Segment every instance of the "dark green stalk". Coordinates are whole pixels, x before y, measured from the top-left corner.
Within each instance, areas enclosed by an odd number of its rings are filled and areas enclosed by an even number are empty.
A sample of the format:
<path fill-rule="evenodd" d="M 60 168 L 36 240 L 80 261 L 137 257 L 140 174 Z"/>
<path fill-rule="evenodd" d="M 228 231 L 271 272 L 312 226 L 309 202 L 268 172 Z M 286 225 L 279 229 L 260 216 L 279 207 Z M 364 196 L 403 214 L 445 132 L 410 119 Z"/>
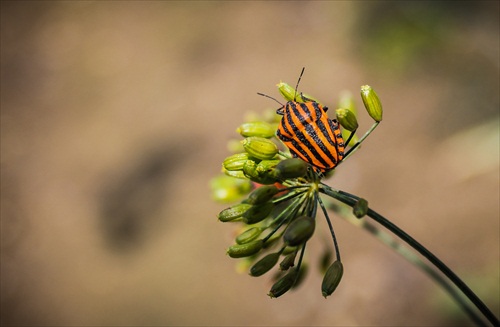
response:
<path fill-rule="evenodd" d="M 321 199 L 317 194 L 316 196 L 318 201 L 321 207 L 326 220 L 328 224 L 333 241 L 336 255 L 336 259 L 339 261 L 341 261 L 340 253 L 337 241 L 333 227 L 333 226 L 329 217 L 326 209 Z"/>
<path fill-rule="evenodd" d="M 458 292 L 456 287 L 440 274 L 428 264 L 421 259 L 418 255 L 411 251 L 409 247 L 402 243 L 398 242 L 389 234 L 383 231 L 372 224 L 365 220 L 361 220 L 360 227 L 372 234 L 379 240 L 394 250 L 405 258 L 405 259 L 414 264 L 426 273 L 445 289 L 462 308 L 471 319 L 473 321 L 479 326 L 488 326 L 484 321 L 470 305 L 470 303 L 466 302 L 463 294 Z M 354 222 L 356 226 L 360 226 L 355 222 L 359 222 L 360 220 L 350 215 L 343 216 L 343 218 L 349 221 Z"/>
<path fill-rule="evenodd" d="M 278 222 L 278 224 L 263 240 L 264 243 L 278 231 L 284 223 L 288 221 L 290 219 L 281 219 L 282 216 L 289 215 L 289 217 L 293 217 L 295 215 L 294 212 L 299 209 L 300 204 L 303 202 L 303 197 L 307 195 L 303 193 L 305 192 L 302 192 L 295 195 L 296 196 L 300 196 L 293 201 L 290 206 L 289 206 L 283 211 L 275 218 L 274 217 L 274 222 Z"/>
<path fill-rule="evenodd" d="M 293 198 L 306 192 L 308 190 L 306 189 L 305 190 L 299 191 L 291 191 L 288 193 L 280 197 L 273 200 L 272 202 L 275 204 L 277 204 Z M 302 188 L 307 188 L 307 186 L 293 186 L 295 187 L 289 187 L 279 191 L 281 192 L 286 191 L 292 189 Z"/>
<path fill-rule="evenodd" d="M 389 230 L 426 258 L 450 280 L 456 286 L 460 289 L 463 293 L 477 308 L 493 326 L 500 326 L 500 322 L 496 317 L 475 293 L 446 265 L 431 252 L 409 235 L 384 217 L 371 209 L 368 209 L 367 215 L 374 220 Z M 338 200 L 352 207 L 357 201 L 358 197 L 345 192 L 337 191 L 323 184 L 319 191 Z"/>
<path fill-rule="evenodd" d="M 305 251 L 306 246 L 307 242 L 305 242 L 302 246 L 301 251 L 297 265 L 295 269 L 297 269 L 298 274 L 299 273 Z M 297 275 L 296 282 L 297 280 L 297 279 L 299 275 Z"/>

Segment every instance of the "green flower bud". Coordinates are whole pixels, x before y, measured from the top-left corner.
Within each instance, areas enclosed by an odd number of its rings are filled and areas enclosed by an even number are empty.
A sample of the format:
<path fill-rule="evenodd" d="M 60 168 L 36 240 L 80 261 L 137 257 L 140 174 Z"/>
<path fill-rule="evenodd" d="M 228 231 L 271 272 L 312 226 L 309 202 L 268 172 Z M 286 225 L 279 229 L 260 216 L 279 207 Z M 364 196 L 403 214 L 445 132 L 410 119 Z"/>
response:
<path fill-rule="evenodd" d="M 313 235 L 315 228 L 315 221 L 313 218 L 305 216 L 300 216 L 290 223 L 286 230 L 283 236 L 283 239 L 287 245 L 293 246 L 301 244 L 305 242 Z"/>
<path fill-rule="evenodd" d="M 268 123 L 259 121 L 244 123 L 238 127 L 237 132 L 244 137 L 250 137 L 254 136 L 266 138 L 272 138 L 275 134 L 276 130 L 273 126 Z"/>
<path fill-rule="evenodd" d="M 289 268 L 294 266 L 294 262 L 297 254 L 297 251 L 295 251 L 285 256 L 285 258 L 281 261 L 280 265 L 280 269 L 284 271 L 289 269 Z"/>
<path fill-rule="evenodd" d="M 266 185 L 273 184 L 277 182 L 276 178 L 272 172 L 273 171 L 269 171 L 269 162 L 273 162 L 276 160 L 262 160 L 265 162 L 259 166 L 255 161 L 251 160 L 247 160 L 243 167 L 243 171 L 246 177 L 257 183 Z M 276 163 L 271 163 L 274 165 Z"/>
<path fill-rule="evenodd" d="M 262 204 L 256 205 L 252 205 L 250 209 L 249 209 L 242 215 L 243 221 L 247 224 L 254 224 L 259 222 L 268 217 L 275 205 L 271 202 L 267 202 Z"/>
<path fill-rule="evenodd" d="M 363 101 L 365 107 L 368 113 L 376 122 L 381 122 L 382 118 L 383 111 L 381 102 L 378 96 L 372 88 L 367 85 L 361 86 L 361 97 Z"/>
<path fill-rule="evenodd" d="M 241 179 L 245 179 L 249 182 L 246 175 L 245 175 L 243 171 L 238 170 L 234 171 L 230 171 L 223 169 L 224 174 L 230 177 Z M 248 193 L 248 192 L 249 191 L 245 192 Z"/>
<path fill-rule="evenodd" d="M 325 298 L 331 295 L 335 290 L 339 284 L 341 280 L 343 273 L 343 267 L 342 263 L 337 259 L 328 269 L 323 279 L 322 284 L 322 294 Z"/>
<path fill-rule="evenodd" d="M 237 236 L 235 240 L 237 244 L 243 244 L 248 243 L 258 238 L 265 229 L 266 228 L 252 227 Z"/>
<path fill-rule="evenodd" d="M 277 86 L 279 91 L 286 101 L 294 101 L 302 103 L 306 101 L 303 100 L 318 102 L 316 99 L 309 95 L 299 93 L 291 86 L 286 83 L 282 82 L 281 82 L 276 85 Z"/>
<path fill-rule="evenodd" d="M 227 253 L 230 257 L 235 258 L 239 258 L 251 256 L 259 252 L 262 248 L 263 244 L 263 240 L 259 239 L 261 240 L 258 240 L 243 244 L 237 244 L 233 245 L 228 248 Z"/>
<path fill-rule="evenodd" d="M 368 209 L 368 204 L 367 200 L 361 198 L 354 204 L 353 209 L 353 213 L 357 218 L 361 218 L 367 214 L 369 207 Z"/>
<path fill-rule="evenodd" d="M 263 175 L 271 173 L 281 161 L 282 160 L 276 159 L 272 159 L 274 160 L 263 160 L 259 162 L 256 168 L 256 170 L 258 174 L 263 176 Z"/>
<path fill-rule="evenodd" d="M 288 273 L 281 278 L 272 286 L 270 291 L 268 295 L 272 298 L 276 298 L 282 295 L 291 289 L 291 288 L 295 283 L 296 278 L 298 273 L 296 269 L 291 269 Z"/>
<path fill-rule="evenodd" d="M 277 253 L 272 253 L 267 255 L 258 261 L 251 267 L 250 271 L 250 275 L 254 277 L 256 277 L 260 276 L 264 274 L 274 267 L 278 261 L 281 254 L 281 252 L 275 252 Z"/>
<path fill-rule="evenodd" d="M 219 213 L 218 218 L 220 221 L 225 222 L 231 221 L 235 219 L 240 217 L 252 207 L 252 205 L 248 204 L 241 203 L 236 205 L 235 205 L 225 209 Z"/>
<path fill-rule="evenodd" d="M 278 193 L 279 189 L 274 185 L 263 185 L 254 190 L 248 197 L 246 201 L 246 203 L 252 204 L 254 205 L 263 203 L 268 201 L 272 199 L 272 197 Z"/>
<path fill-rule="evenodd" d="M 228 171 L 235 171 L 242 170 L 245 163 L 249 158 L 249 157 L 248 153 L 244 152 L 245 153 L 240 153 L 234 154 L 226 158 L 223 162 L 223 167 Z"/>
<path fill-rule="evenodd" d="M 258 174 L 256 170 L 257 164 L 258 163 L 252 160 L 248 160 L 244 163 L 243 167 L 243 171 L 245 175 L 249 178 L 255 177 L 256 179 L 258 176 Z"/>
<path fill-rule="evenodd" d="M 268 159 L 272 159 L 279 151 L 277 145 L 270 140 L 262 137 L 252 136 L 254 137 L 250 137 L 243 139 L 242 143 L 245 149 L 249 155 L 258 159 L 264 160 Z"/>
<path fill-rule="evenodd" d="M 281 82 L 276 85 L 277 86 L 279 91 L 284 98 L 288 101 L 292 101 L 296 100 L 297 96 L 296 90 L 292 87 L 286 83 L 282 82 Z"/>
<path fill-rule="evenodd" d="M 298 158 L 291 158 L 282 161 L 276 166 L 275 171 L 276 176 L 282 180 L 302 177 L 307 173 L 308 164 L 302 160 Z"/>
<path fill-rule="evenodd" d="M 359 126 L 357 121 L 356 116 L 353 112 L 347 109 L 341 108 L 337 109 L 336 110 L 336 115 L 339 122 L 343 128 L 347 130 L 352 132 L 356 130 Z"/>

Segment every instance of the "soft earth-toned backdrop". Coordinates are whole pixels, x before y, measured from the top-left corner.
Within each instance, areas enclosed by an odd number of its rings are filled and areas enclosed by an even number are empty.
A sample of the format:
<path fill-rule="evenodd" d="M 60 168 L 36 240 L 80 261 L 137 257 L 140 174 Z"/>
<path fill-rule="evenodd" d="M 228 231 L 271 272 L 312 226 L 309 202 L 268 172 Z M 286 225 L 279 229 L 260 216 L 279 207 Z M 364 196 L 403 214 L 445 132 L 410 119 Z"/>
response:
<path fill-rule="evenodd" d="M 371 126 L 357 93 L 362 84 L 372 85 L 384 103 L 384 121 L 354 156 L 341 166 L 328 184 L 369 199 L 371 206 L 413 235 L 448 264 L 499 314 L 499 21 L 499 2 L 444 2 L 173 2 L 1 1 L 1 323 L 7 325 L 288 325 L 444 325 L 471 324 L 428 277 L 364 232 L 342 220 L 333 218 L 345 265 L 344 279 L 335 294 L 326 300 L 320 294 L 321 277 L 313 267 L 303 287 L 278 299 L 268 299 L 269 277 L 255 278 L 235 272 L 235 261 L 224 254 L 233 237 L 232 227 L 217 222 L 216 215 L 225 205 L 212 202 L 208 181 L 219 173 L 221 161 L 228 153 L 225 145 L 248 112 L 277 107 L 273 101 L 256 95 L 257 91 L 278 97 L 275 85 L 281 80 L 294 84 L 303 65 L 307 68 L 300 87 L 334 109 L 342 90 L 351 90 L 358 106 L 361 132 Z M 309 257 L 315 259 L 321 247 L 317 239 L 309 248 Z"/>

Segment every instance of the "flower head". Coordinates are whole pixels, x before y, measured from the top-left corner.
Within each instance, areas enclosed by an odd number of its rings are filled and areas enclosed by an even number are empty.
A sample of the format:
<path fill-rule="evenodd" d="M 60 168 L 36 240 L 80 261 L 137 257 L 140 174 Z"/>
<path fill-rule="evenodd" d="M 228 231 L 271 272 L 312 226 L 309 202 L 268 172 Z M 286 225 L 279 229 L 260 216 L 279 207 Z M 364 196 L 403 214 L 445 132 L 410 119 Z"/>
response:
<path fill-rule="evenodd" d="M 244 258 L 249 268 L 249 275 L 256 277 L 263 275 L 274 269 L 282 273 L 269 292 L 270 297 L 279 297 L 295 287 L 305 275 L 306 264 L 304 256 L 307 243 L 315 234 L 318 209 L 320 207 L 329 225 L 336 256 L 335 261 L 331 262 L 331 252 L 328 248 L 321 264 L 324 274 L 322 294 L 326 297 L 332 294 L 340 282 L 343 270 L 338 246 L 331 222 L 320 196 L 329 187 L 321 181 L 327 175 L 299 157 L 295 156 L 293 151 L 276 137 L 276 115 L 272 116 L 267 114 L 260 117 L 253 116 L 251 120 L 240 125 L 236 130 L 242 137 L 243 149 L 223 159 L 222 172 L 237 185 L 245 181 L 251 184 L 251 188 L 245 187 L 244 192 L 234 191 L 243 189 L 224 184 L 232 193 L 243 195 L 243 200 L 221 211 L 218 216 L 219 221 L 242 224 L 246 226 L 235 238 L 235 243 L 227 248 L 227 254 L 233 258 Z M 325 120 L 327 108 L 320 105 L 313 97 L 299 93 L 287 84 L 282 82 L 277 85 L 286 102 L 309 104 L 300 108 L 316 108 L 315 117 Z M 349 102 L 349 108 L 336 110 L 337 117 L 348 138 L 347 144 L 352 139 L 358 126 L 355 111 Z M 305 116 L 314 114 L 304 112 L 305 128 L 320 128 L 319 123 Z M 297 139 L 293 142 L 301 142 L 304 131 L 293 130 L 293 125 L 289 125 Z M 338 147 L 339 157 L 341 161 L 343 148 Z M 288 114 L 281 109 L 277 112 L 283 115 Z M 291 118 L 284 116 L 282 120 Z M 338 142 L 343 139 L 339 135 Z"/>

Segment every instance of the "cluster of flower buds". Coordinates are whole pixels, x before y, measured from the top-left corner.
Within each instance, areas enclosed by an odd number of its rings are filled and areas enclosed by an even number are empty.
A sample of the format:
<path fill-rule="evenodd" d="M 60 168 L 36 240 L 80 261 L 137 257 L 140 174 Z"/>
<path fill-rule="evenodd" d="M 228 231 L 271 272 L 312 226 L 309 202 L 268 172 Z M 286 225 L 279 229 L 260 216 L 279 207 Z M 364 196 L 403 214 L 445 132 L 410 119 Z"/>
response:
<path fill-rule="evenodd" d="M 321 182 L 321 177 L 307 163 L 297 158 L 291 158 L 290 154 L 275 136 L 278 115 L 268 119 L 255 119 L 238 127 L 237 132 L 244 138 L 240 143 L 239 151 L 225 158 L 222 165 L 223 177 L 214 180 L 212 184 L 215 193 L 220 194 L 215 198 L 233 201 L 238 196 L 245 196 L 242 201 L 223 210 L 218 215 L 219 221 L 243 224 L 233 244 L 226 251 L 231 258 L 243 258 L 250 275 L 255 277 L 262 276 L 277 266 L 275 281 L 269 292 L 269 296 L 278 297 L 300 284 L 307 270 L 307 265 L 304 259 L 305 245 L 315 232 L 318 203 L 322 209 L 328 222 L 331 226 L 327 213 L 319 197 L 321 187 L 326 187 Z M 324 274 L 321 290 L 324 297 L 331 295 L 339 284 L 343 273 L 343 267 L 333 231 L 331 231 L 336 253 L 336 260 L 331 260 L 331 250 L 327 250 L 321 261 L 320 268 Z M 358 127 L 355 110 L 350 94 L 341 98 L 340 109 L 335 110 L 336 117 L 346 133 L 349 142 L 355 142 L 359 139 L 354 134 Z M 363 101 L 371 117 L 378 123 L 382 118 L 382 108 L 377 96 L 369 86 L 363 86 L 361 93 Z M 299 102 L 316 101 L 313 97 L 300 93 L 286 83 L 281 82 L 277 85 L 280 92 L 286 100 Z M 361 199 L 354 212 L 357 217 L 361 217 L 366 213 L 368 206 L 365 200 Z M 229 180 L 235 181 L 232 185 Z"/>
<path fill-rule="evenodd" d="M 227 254 L 233 258 L 245 258 L 249 268 L 249 275 L 256 277 L 261 276 L 278 265 L 278 273 L 274 284 L 269 291 L 269 297 L 278 297 L 300 284 L 301 277 L 305 275 L 307 266 L 302 260 L 306 243 L 314 234 L 316 226 L 316 194 L 308 183 L 307 176 L 311 171 L 306 163 L 298 159 L 287 159 L 280 162 L 272 171 L 281 180 L 283 184 L 262 185 L 254 190 L 242 201 L 221 211 L 217 218 L 223 222 L 241 222 L 247 227 L 242 229 L 235 239 L 235 244 L 227 248 Z M 342 264 L 339 259 L 333 262 L 330 258 L 322 260 L 322 265 L 326 271 L 322 285 L 322 294 L 326 297 L 332 294 L 340 282 L 343 271 Z M 284 184 L 295 186 L 281 187 Z"/>
<path fill-rule="evenodd" d="M 273 140 L 275 129 L 271 123 L 259 121 L 242 124 L 237 130 L 244 138 L 242 144 L 244 152 L 231 155 L 223 161 L 223 171 L 227 176 L 253 181 L 254 190 L 248 194 L 244 200 L 221 211 L 218 216 L 220 222 L 242 222 L 245 226 L 235 238 L 235 243 L 227 249 L 227 254 L 233 258 L 245 258 L 251 276 L 258 277 L 270 271 L 273 267 L 278 266 L 276 280 L 269 292 L 269 296 L 278 297 L 299 285 L 307 270 L 307 264 L 302 260 L 306 242 L 313 236 L 316 225 L 315 217 L 317 203 L 315 199 L 317 195 L 311 185 L 319 182 L 319 177 L 305 162 L 297 158 L 287 158 L 288 154 L 281 151 Z M 335 273 L 336 278 L 331 277 L 331 272 L 326 274 L 322 287 L 323 296 L 329 296 L 339 283 L 342 272 L 337 269 Z M 337 259 L 335 266 L 342 265 Z"/>
<path fill-rule="evenodd" d="M 249 275 L 256 277 L 261 276 L 278 265 L 278 276 L 276 281 L 269 292 L 269 296 L 278 297 L 299 284 L 301 276 L 305 275 L 306 265 L 301 261 L 306 242 L 313 236 L 316 225 L 314 214 L 316 202 L 312 200 L 315 196 L 304 178 L 310 171 L 308 165 L 299 159 L 287 159 L 281 161 L 274 168 L 270 170 L 270 174 L 280 181 L 275 184 L 261 186 L 252 191 L 241 203 L 228 207 L 219 213 L 218 219 L 223 222 L 243 222 L 246 226 L 235 238 L 235 244 L 227 248 L 227 254 L 233 258 L 246 258 L 249 267 Z M 331 277 L 331 273 L 326 274 L 322 289 L 323 295 L 327 296 L 331 294 L 340 280 L 341 274 L 336 269 L 335 278 Z M 293 184 L 295 186 L 283 187 L 283 183 L 288 185 Z"/>

